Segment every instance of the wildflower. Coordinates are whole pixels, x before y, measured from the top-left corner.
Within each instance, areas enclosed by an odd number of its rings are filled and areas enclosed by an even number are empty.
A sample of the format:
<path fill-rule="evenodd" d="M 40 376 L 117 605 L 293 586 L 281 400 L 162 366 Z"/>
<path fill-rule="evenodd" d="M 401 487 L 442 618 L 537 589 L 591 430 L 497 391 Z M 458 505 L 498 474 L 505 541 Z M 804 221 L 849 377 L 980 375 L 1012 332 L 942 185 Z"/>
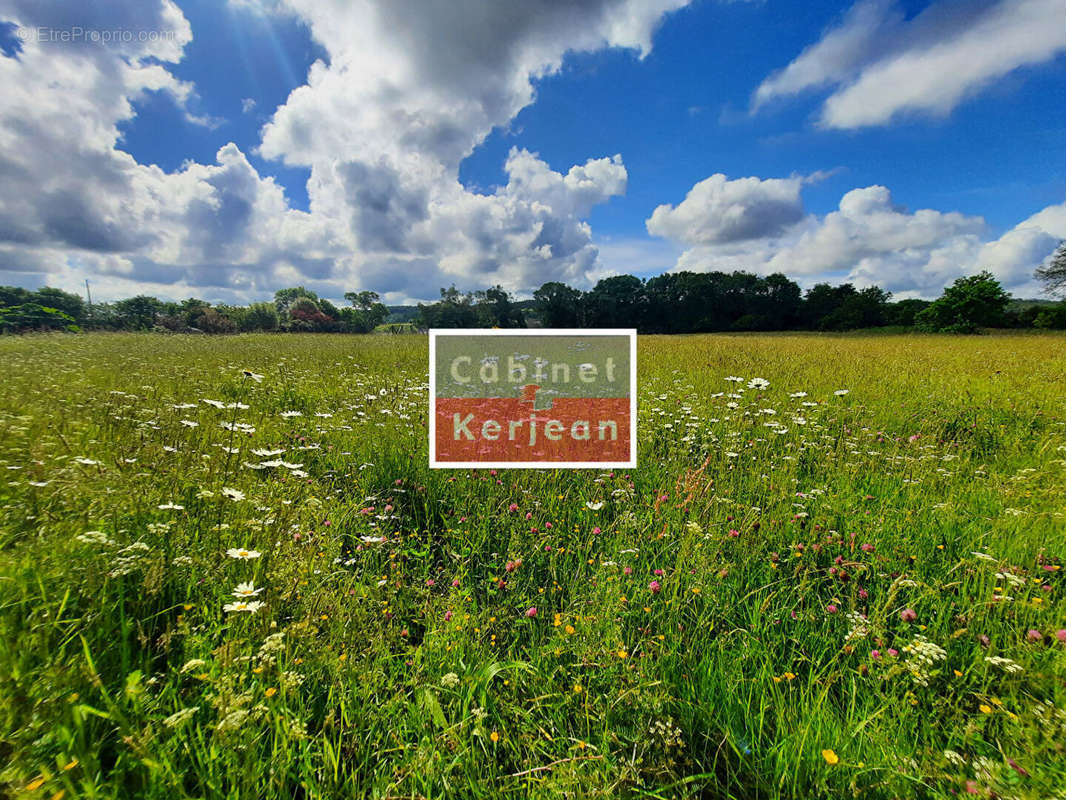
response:
<path fill-rule="evenodd" d="M 284 632 L 277 632 L 266 637 L 260 648 L 260 654 L 270 654 L 284 649 Z"/>
<path fill-rule="evenodd" d="M 649 583 L 648 587 L 650 591 L 654 594 L 658 594 L 661 590 L 661 585 L 659 581 L 654 580 Z"/>
<path fill-rule="evenodd" d="M 494 743 L 497 743 L 500 738 L 499 732 L 495 730 L 491 732 L 489 739 Z"/>
<path fill-rule="evenodd" d="M 821 754 L 825 761 L 830 765 L 835 765 L 839 763 L 839 756 L 831 749 L 822 749 Z"/>
<path fill-rule="evenodd" d="M 227 487 L 221 488 L 221 493 L 223 496 L 235 501 L 240 501 L 245 499 L 245 494 L 239 490 Z"/>
<path fill-rule="evenodd" d="M 244 598 L 253 597 L 259 594 L 262 590 L 262 588 L 255 588 L 252 582 L 239 583 L 232 592 L 233 596 L 240 598 Z"/>
<path fill-rule="evenodd" d="M 603 505 L 603 502 L 586 502 L 585 505 L 590 510 L 596 511 L 602 509 Z"/>
<path fill-rule="evenodd" d="M 535 618 L 537 615 L 537 608 L 534 606 L 526 610 L 525 615 L 528 618 Z"/>
<path fill-rule="evenodd" d="M 231 548 L 227 550 L 227 556 L 235 559 L 248 560 L 258 558 L 261 556 L 261 552 L 242 548 Z"/>
<path fill-rule="evenodd" d="M 917 616 L 916 611 L 911 608 L 907 608 L 900 612 L 900 618 L 906 622 L 910 622 L 916 620 Z"/>
<path fill-rule="evenodd" d="M 836 390 L 834 393 L 835 396 L 844 396 L 848 394 L 850 390 L 844 389 L 839 389 L 841 390 Z"/>
<path fill-rule="evenodd" d="M 989 705 L 985 704 L 980 704 L 978 708 L 982 713 L 987 714 L 992 713 L 992 709 Z"/>
<path fill-rule="evenodd" d="M 270 687 L 265 690 L 264 694 L 267 699 L 271 698 L 276 695 L 277 691 L 278 691 L 276 687 Z"/>
<path fill-rule="evenodd" d="M 747 386 L 750 389 L 760 390 L 768 388 L 770 384 L 768 380 L 759 377 L 755 377 L 748 381 Z"/>
<path fill-rule="evenodd" d="M 1066 629 L 1059 629 L 1056 633 L 1056 638 L 1060 643 L 1066 643 Z"/>
<path fill-rule="evenodd" d="M 1005 672 L 1012 673 L 1022 672 L 1024 668 L 1019 664 L 1010 659 L 1005 657 L 995 656 L 990 657 L 986 656 L 984 660 L 989 663 L 1004 670 Z"/>
<path fill-rule="evenodd" d="M 157 508 L 160 510 L 184 510 L 184 506 L 172 503 L 173 502 L 167 502 L 167 503 L 158 505 Z"/>
<path fill-rule="evenodd" d="M 79 541 L 90 544 L 112 545 L 116 543 L 102 531 L 88 531 L 75 537 Z"/>
<path fill-rule="evenodd" d="M 294 410 L 290 410 L 288 411 L 284 411 L 279 415 L 283 418 L 294 418 L 303 416 L 302 412 Z"/>
<path fill-rule="evenodd" d="M 881 660 L 881 654 L 879 650 L 875 649 L 870 652 L 871 658 L 875 660 Z"/>
<path fill-rule="evenodd" d="M 223 610 L 228 613 L 237 612 L 247 612 L 253 614 L 257 613 L 259 609 L 266 604 L 260 601 L 252 601 L 248 602 L 238 601 L 224 605 Z"/>
<path fill-rule="evenodd" d="M 449 672 L 441 677 L 440 682 L 441 686 L 447 688 L 451 688 L 459 684 L 460 680 L 457 674 L 453 672 Z"/>
<path fill-rule="evenodd" d="M 255 373 L 247 369 L 242 370 L 244 377 L 249 378 L 257 383 L 261 383 L 264 376 L 260 374 Z"/>
<path fill-rule="evenodd" d="M 1039 631 L 1034 629 L 1030 629 L 1027 633 L 1027 640 L 1031 642 L 1040 642 L 1043 638 L 1043 634 Z"/>
<path fill-rule="evenodd" d="M 829 604 L 826 608 L 827 612 L 831 614 L 837 613 L 839 609 L 835 604 Z"/>

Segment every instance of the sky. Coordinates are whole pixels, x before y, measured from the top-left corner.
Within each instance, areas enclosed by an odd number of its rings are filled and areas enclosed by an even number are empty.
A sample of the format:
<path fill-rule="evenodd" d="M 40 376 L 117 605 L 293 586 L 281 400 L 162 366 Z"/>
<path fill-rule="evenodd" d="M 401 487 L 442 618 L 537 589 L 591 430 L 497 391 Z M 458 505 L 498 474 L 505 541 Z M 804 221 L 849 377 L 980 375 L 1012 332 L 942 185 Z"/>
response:
<path fill-rule="evenodd" d="M 897 298 L 934 297 L 956 278 L 987 269 L 1018 297 L 1041 296 L 1033 275 L 1066 234 L 1066 0 L 446 0 L 0 0 L 0 284 L 82 291 L 88 279 L 96 301 L 141 294 L 236 303 L 267 299 L 279 288 L 301 284 L 337 301 L 348 291 L 375 290 L 390 304 L 435 299 L 443 286 L 477 289 L 499 284 L 524 298 L 548 280 L 586 289 L 608 275 L 742 269 L 764 275 L 781 271 L 807 288 L 822 281 L 882 286 Z"/>

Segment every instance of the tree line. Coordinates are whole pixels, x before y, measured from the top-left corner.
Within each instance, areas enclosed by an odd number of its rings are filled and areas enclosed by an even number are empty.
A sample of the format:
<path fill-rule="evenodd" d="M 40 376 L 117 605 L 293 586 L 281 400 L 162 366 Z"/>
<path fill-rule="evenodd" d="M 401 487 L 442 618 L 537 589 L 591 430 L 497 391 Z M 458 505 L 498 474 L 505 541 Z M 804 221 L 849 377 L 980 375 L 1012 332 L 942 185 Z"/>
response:
<path fill-rule="evenodd" d="M 0 331 L 63 330 L 151 330 L 218 334 L 256 331 L 365 333 L 381 329 L 478 328 L 517 328 L 531 326 L 551 328 L 636 328 L 642 333 L 672 334 L 705 332 L 806 330 L 833 331 L 893 327 L 924 331 L 965 333 L 987 328 L 1027 328 L 1066 329 L 1066 301 L 1014 301 L 988 271 L 958 279 L 934 301 L 911 299 L 893 301 L 891 294 L 875 286 L 860 289 L 851 284 L 818 284 L 806 290 L 781 273 L 764 276 L 739 271 L 698 273 L 676 272 L 645 279 L 629 275 L 607 277 L 586 292 L 556 281 L 543 284 L 529 300 L 517 300 L 500 286 L 470 292 L 451 287 L 441 290 L 437 302 L 388 308 L 373 291 L 346 292 L 343 308 L 301 286 L 276 291 L 272 302 L 256 302 L 245 306 L 209 303 L 195 298 L 170 303 L 145 294 L 111 303 L 89 304 L 76 294 L 48 287 L 33 291 L 15 287 L 0 287 Z M 1064 244 L 1036 274 L 1050 294 L 1066 294 L 1066 248 Z"/>
<path fill-rule="evenodd" d="M 0 287 L 0 332 L 23 332 L 33 330 L 114 330 L 220 334 L 242 332 L 272 332 L 277 331 L 367 333 L 381 326 L 390 312 L 373 291 L 349 292 L 344 295 L 349 305 L 339 308 L 330 301 L 303 287 L 285 288 L 275 293 L 273 302 L 256 302 L 245 306 L 211 303 L 193 297 L 179 302 L 163 301 L 150 295 L 140 295 L 111 303 L 88 304 L 80 295 L 49 287 L 33 291 L 15 287 Z"/>

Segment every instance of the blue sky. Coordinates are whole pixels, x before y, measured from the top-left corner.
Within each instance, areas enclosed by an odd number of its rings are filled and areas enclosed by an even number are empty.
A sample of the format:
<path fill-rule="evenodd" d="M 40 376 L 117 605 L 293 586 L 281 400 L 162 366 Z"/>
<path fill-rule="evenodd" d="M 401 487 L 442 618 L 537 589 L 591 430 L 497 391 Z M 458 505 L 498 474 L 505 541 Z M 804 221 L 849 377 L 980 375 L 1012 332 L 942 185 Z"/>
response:
<path fill-rule="evenodd" d="M 0 78 L 21 90 L 0 100 L 0 129 L 8 139 L 1 170 L 11 177 L 36 172 L 0 209 L 0 282 L 72 287 L 89 277 L 106 297 L 145 292 L 240 302 L 265 297 L 281 286 L 303 283 L 337 299 L 348 289 L 374 288 L 394 302 L 431 298 L 444 284 L 476 289 L 497 282 L 523 295 L 550 279 L 585 287 L 611 273 L 657 274 L 670 269 L 782 271 L 807 286 L 821 280 L 877 283 L 902 296 L 933 296 L 955 277 L 988 267 L 1017 295 L 1036 295 L 1031 273 L 1066 235 L 1066 35 L 1066 0 L 870 0 L 848 1 L 589 0 L 568 5 L 465 0 L 442 12 L 423 0 L 347 4 L 330 0 L 116 0 L 86 9 L 67 3 L 0 0 Z M 82 31 L 73 42 L 54 38 L 61 31 Z M 91 30 L 114 41 L 89 41 Z"/>

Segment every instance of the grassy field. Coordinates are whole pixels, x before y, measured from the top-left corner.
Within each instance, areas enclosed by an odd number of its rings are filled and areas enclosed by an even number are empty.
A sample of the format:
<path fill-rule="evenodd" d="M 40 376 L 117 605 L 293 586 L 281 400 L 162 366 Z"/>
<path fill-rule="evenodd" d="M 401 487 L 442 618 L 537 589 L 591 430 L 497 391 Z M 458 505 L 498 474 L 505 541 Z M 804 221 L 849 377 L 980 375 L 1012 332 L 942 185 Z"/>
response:
<path fill-rule="evenodd" d="M 646 337 L 640 339 L 640 466 L 630 473 L 429 471 L 427 464 L 426 343 L 423 337 L 286 336 L 196 337 L 115 334 L 0 339 L 0 462 L 0 796 L 33 798 L 592 797 L 1066 797 L 1066 357 L 1066 336 L 856 337 L 815 335 Z"/>

